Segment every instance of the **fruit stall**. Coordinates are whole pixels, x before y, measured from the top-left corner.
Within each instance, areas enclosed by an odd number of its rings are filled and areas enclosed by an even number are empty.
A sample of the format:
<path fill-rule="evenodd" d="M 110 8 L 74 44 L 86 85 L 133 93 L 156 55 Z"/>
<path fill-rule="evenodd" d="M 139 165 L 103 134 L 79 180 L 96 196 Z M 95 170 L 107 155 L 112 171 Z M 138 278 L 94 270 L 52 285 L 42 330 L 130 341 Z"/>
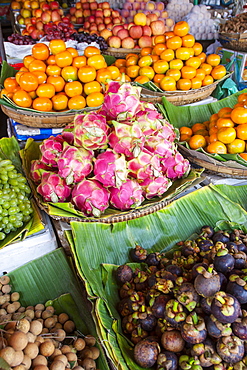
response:
<path fill-rule="evenodd" d="M 247 96 L 244 71 L 247 67 L 245 42 L 246 6 L 244 1 L 145 1 L 129 0 L 123 1 L 12 0 L 10 4 L 11 33 L 6 36 L 0 32 L 1 69 L 0 74 L 0 101 L 2 122 L 8 133 L 0 138 L 0 368 L 4 370 L 142 370 L 247 370 L 246 282 L 247 260 Z"/>

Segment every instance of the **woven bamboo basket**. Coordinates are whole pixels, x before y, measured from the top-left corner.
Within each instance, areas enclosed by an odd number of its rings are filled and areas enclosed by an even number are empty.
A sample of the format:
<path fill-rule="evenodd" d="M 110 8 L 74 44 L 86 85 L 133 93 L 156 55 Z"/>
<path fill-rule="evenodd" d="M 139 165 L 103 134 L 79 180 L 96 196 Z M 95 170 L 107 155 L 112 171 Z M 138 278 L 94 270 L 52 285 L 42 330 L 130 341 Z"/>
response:
<path fill-rule="evenodd" d="M 225 33 L 221 32 L 223 33 L 219 33 L 219 40 L 223 46 L 229 49 L 236 51 L 241 51 L 246 52 L 247 50 L 247 33 Z"/>
<path fill-rule="evenodd" d="M 59 128 L 65 126 L 74 120 L 75 115 L 86 111 L 90 111 L 99 109 L 101 107 L 89 108 L 85 108 L 82 110 L 77 112 L 73 112 L 61 114 L 49 113 L 44 112 L 44 113 L 35 112 L 18 109 L 11 108 L 7 106 L 1 105 L 2 110 L 7 116 L 11 118 L 15 121 L 26 126 L 40 128 Z"/>
<path fill-rule="evenodd" d="M 247 177 L 247 169 L 241 168 L 228 167 L 222 164 L 225 162 L 221 162 L 214 159 L 214 163 L 207 161 L 207 158 L 203 159 L 197 157 L 193 155 L 193 151 L 184 147 L 183 145 L 179 144 L 179 150 L 184 157 L 188 159 L 191 163 L 204 168 L 205 170 L 205 174 L 208 173 L 223 177 L 228 177 L 240 179 L 246 179 Z M 206 155 L 205 153 L 205 157 L 207 157 Z"/>
<path fill-rule="evenodd" d="M 142 49 L 136 49 L 116 48 L 109 48 L 103 52 L 105 53 L 103 54 L 113 56 L 116 58 L 124 58 L 130 53 L 139 54 L 141 50 Z"/>

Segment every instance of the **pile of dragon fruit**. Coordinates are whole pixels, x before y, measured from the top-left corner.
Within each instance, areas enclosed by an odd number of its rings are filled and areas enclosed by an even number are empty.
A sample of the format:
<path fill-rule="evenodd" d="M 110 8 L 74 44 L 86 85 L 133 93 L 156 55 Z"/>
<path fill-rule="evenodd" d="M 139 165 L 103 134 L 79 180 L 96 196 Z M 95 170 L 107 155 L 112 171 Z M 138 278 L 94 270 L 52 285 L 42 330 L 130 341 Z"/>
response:
<path fill-rule="evenodd" d="M 31 178 L 37 185 L 37 191 L 42 197 L 44 202 L 70 202 L 86 216 L 100 217 L 109 206 L 122 211 L 128 210 L 140 206 L 143 202 L 157 196 L 161 197 L 171 185 L 173 181 L 187 175 L 190 170 L 189 162 L 178 152 L 176 142 L 176 133 L 172 125 L 166 121 L 153 104 L 140 101 L 140 88 L 127 83 L 110 82 L 103 104 L 100 110 L 77 115 L 72 123 L 65 127 L 61 135 L 45 139 L 40 146 L 41 158 L 31 162 Z"/>

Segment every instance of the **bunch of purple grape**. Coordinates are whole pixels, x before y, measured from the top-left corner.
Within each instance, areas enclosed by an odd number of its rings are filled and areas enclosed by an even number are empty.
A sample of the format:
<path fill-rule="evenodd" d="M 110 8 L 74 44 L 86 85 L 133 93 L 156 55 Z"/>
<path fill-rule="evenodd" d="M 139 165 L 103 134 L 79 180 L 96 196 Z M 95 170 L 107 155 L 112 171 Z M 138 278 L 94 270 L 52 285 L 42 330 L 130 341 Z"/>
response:
<path fill-rule="evenodd" d="M 108 45 L 106 41 L 102 36 L 98 36 L 96 33 L 92 34 L 85 32 L 80 32 L 73 34 L 72 39 L 76 40 L 79 43 L 85 43 L 83 42 L 90 44 L 93 42 L 96 42 L 99 46 L 100 50 L 103 51 L 107 49 L 108 47 Z"/>
<path fill-rule="evenodd" d="M 49 23 L 44 25 L 44 29 L 46 36 L 46 40 L 49 41 L 53 40 L 54 39 L 62 39 L 63 41 L 67 41 L 73 37 L 71 37 L 76 31 L 73 26 L 64 22 L 59 22 L 59 24 Z"/>
<path fill-rule="evenodd" d="M 29 36 L 25 35 L 25 36 L 15 33 L 14 33 L 7 37 L 7 41 L 12 43 L 16 45 L 30 45 L 35 44 L 36 41 L 34 40 Z"/>

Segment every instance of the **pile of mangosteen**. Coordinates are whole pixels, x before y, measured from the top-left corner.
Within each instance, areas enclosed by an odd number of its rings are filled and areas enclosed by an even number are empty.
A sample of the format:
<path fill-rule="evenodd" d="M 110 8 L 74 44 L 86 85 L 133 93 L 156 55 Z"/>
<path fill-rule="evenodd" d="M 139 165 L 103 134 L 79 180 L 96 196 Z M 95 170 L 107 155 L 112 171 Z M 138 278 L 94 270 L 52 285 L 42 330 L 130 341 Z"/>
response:
<path fill-rule="evenodd" d="M 202 226 L 197 238 L 179 242 L 169 257 L 164 253 L 149 253 L 139 245 L 132 249 L 130 255 L 132 261 L 142 263 L 139 268 L 132 269 L 127 263 L 118 267 L 116 271 L 116 279 L 119 285 L 119 300 L 117 308 L 120 315 L 123 332 L 134 343 L 134 358 L 136 363 L 144 368 L 154 367 L 158 370 L 200 370 L 204 369 L 213 370 L 242 370 L 247 369 L 247 241 L 247 234 L 238 228 L 230 231 L 223 230 L 215 231 L 211 226 Z"/>

